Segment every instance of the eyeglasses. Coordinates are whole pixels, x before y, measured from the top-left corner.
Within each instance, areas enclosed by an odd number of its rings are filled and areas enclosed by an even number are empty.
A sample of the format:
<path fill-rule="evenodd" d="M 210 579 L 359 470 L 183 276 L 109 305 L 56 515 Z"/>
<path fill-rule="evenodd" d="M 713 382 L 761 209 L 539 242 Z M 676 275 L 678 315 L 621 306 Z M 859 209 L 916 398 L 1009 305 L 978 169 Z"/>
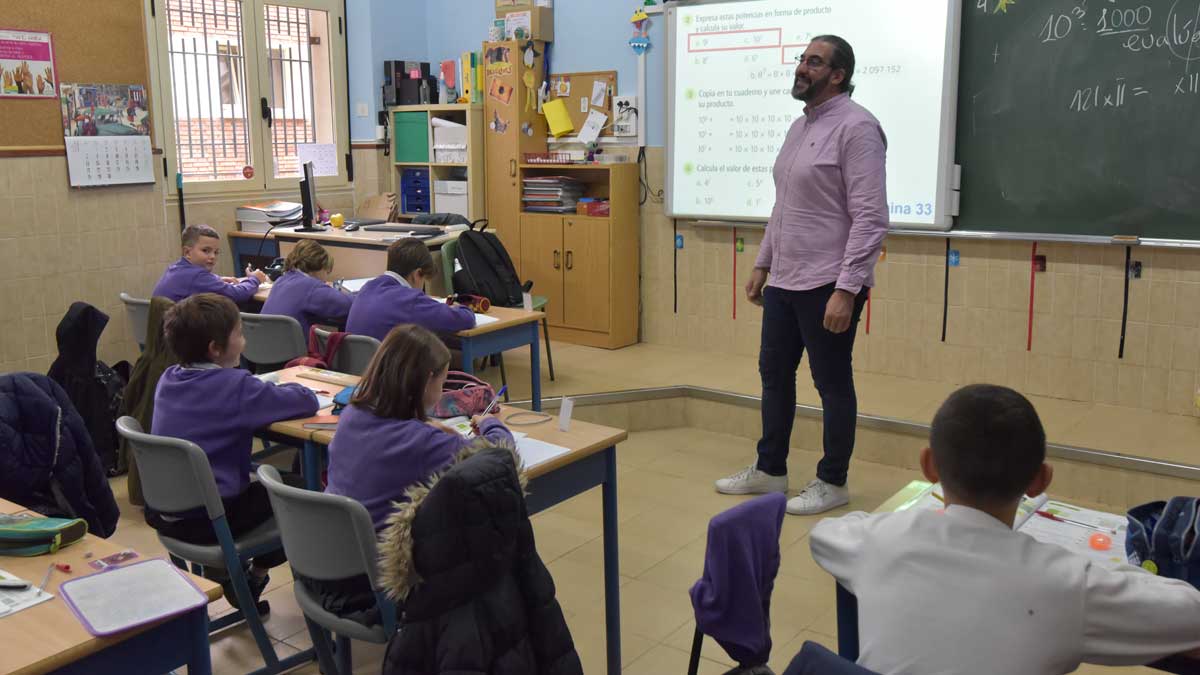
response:
<path fill-rule="evenodd" d="M 795 62 L 798 64 L 806 64 L 811 69 L 818 69 L 827 65 L 828 65 L 820 56 L 811 56 L 806 59 L 802 56 L 795 56 Z"/>

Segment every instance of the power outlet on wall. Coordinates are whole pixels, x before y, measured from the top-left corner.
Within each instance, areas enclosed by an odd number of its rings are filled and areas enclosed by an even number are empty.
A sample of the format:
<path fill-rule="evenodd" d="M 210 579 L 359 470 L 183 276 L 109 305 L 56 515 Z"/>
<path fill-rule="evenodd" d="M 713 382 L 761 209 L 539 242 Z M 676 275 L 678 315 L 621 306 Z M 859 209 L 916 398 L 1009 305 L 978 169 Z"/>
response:
<path fill-rule="evenodd" d="M 637 96 L 613 96 L 613 107 L 614 119 L 612 127 L 614 136 L 625 137 L 637 135 L 637 122 L 639 111 L 637 107 Z"/>

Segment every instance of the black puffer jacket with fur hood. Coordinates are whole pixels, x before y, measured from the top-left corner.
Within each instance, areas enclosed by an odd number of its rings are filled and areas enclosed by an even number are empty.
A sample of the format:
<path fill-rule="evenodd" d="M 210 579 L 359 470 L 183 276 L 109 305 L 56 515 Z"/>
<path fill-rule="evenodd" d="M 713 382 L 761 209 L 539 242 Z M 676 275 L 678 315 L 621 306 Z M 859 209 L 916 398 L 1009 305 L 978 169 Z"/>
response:
<path fill-rule="evenodd" d="M 519 456 L 510 448 L 496 448 L 482 440 L 464 450 L 452 465 L 428 485 L 409 490 L 409 502 L 399 505 L 381 536 L 381 569 L 385 589 L 405 607 L 400 631 L 390 641 L 383 669 L 385 675 L 429 675 L 438 673 L 506 675 L 582 675 L 582 667 L 556 596 L 553 580 L 537 553 L 524 495 Z"/>

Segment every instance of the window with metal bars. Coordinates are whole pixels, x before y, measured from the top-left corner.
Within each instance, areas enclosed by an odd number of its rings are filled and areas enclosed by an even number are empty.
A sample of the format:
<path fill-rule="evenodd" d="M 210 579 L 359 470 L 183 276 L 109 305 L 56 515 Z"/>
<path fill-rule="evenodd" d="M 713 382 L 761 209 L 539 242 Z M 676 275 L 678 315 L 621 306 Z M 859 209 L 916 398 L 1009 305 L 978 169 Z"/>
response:
<path fill-rule="evenodd" d="M 261 182 L 300 176 L 299 158 L 308 144 L 338 144 L 337 119 L 345 112 L 344 83 L 334 83 L 331 73 L 344 71 L 344 47 L 331 41 L 332 15 L 338 14 L 336 26 L 340 33 L 340 1 L 330 0 L 328 9 L 292 6 L 281 0 L 274 4 L 258 0 L 165 0 L 159 30 L 164 42 L 169 83 L 174 152 L 173 157 L 184 182 Z M 335 90 L 342 101 L 335 105 Z"/>

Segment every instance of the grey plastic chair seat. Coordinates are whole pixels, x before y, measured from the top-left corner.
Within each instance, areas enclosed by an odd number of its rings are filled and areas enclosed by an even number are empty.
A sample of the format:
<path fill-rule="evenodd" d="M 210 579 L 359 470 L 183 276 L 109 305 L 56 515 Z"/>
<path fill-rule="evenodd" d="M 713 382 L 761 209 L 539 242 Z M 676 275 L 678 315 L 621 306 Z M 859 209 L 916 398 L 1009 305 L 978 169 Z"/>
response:
<path fill-rule="evenodd" d="M 256 366 L 281 366 L 290 360 L 307 355 L 307 340 L 298 321 L 294 317 L 279 315 L 241 313 L 243 332 L 246 344 L 243 354 L 245 359 Z"/>
<path fill-rule="evenodd" d="M 128 319 L 130 324 L 131 335 L 139 346 L 144 349 L 148 329 L 150 300 L 133 297 L 123 291 L 119 296 L 125 306 Z"/>
<path fill-rule="evenodd" d="M 224 568 L 226 563 L 223 551 L 219 544 L 204 545 L 190 543 L 164 536 L 160 534 L 159 539 L 166 549 L 171 553 L 186 560 L 198 563 L 204 566 Z M 279 540 L 279 530 L 273 518 L 250 531 L 241 535 L 234 540 L 235 549 L 240 556 L 259 550 Z"/>
<path fill-rule="evenodd" d="M 294 593 L 298 604 L 304 614 L 314 619 L 318 624 L 337 635 L 352 639 L 370 642 L 378 644 L 386 643 L 390 637 L 382 623 L 368 626 L 336 615 L 324 609 L 319 599 L 313 596 L 306 586 L 297 581 L 294 585 Z"/>
<path fill-rule="evenodd" d="M 380 341 L 370 336 L 350 334 L 344 337 L 329 366 L 331 370 L 354 375 L 362 375 L 381 345 Z M 321 328 L 316 328 L 315 333 L 322 352 L 332 332 Z"/>

